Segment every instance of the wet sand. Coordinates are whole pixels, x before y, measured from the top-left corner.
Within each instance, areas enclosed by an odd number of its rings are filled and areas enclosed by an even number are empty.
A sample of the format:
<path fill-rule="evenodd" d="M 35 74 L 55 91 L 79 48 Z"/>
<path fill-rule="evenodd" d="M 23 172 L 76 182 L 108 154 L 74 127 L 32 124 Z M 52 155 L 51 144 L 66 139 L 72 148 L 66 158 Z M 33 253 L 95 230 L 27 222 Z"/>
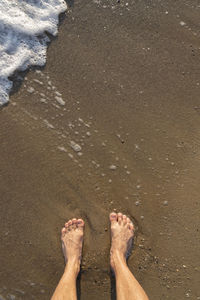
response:
<path fill-rule="evenodd" d="M 82 217 L 86 222 L 82 271 L 78 282 L 79 296 L 82 300 L 115 298 L 113 279 L 109 270 L 109 251 L 110 243 L 108 213 L 115 209 L 130 215 L 137 228 L 134 250 L 129 260 L 129 266 L 151 299 L 158 300 L 200 299 L 199 281 L 200 261 L 199 213 L 200 175 L 199 149 L 200 145 L 200 82 L 199 73 L 200 57 L 199 10 L 197 1 L 137 1 L 94 3 L 90 1 L 77 1 L 68 11 L 60 26 L 59 35 L 51 44 L 48 51 L 47 64 L 40 72 L 30 71 L 20 88 L 11 97 L 10 104 L 0 111 L 0 189 L 1 193 L 0 210 L 1 225 L 0 230 L 0 284 L 0 299 L 49 299 L 62 273 L 64 266 L 60 242 L 60 229 L 66 220 L 73 217 Z M 75 152 L 70 145 L 71 140 L 81 145 L 81 151 Z M 59 104 L 59 92 L 66 105 Z"/>

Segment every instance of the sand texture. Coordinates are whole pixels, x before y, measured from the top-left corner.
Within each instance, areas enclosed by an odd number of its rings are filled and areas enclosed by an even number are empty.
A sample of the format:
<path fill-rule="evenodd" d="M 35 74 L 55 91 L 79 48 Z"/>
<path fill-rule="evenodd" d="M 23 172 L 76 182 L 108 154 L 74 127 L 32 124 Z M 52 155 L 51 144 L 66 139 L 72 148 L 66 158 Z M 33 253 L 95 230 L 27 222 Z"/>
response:
<path fill-rule="evenodd" d="M 77 1 L 70 6 L 60 25 L 58 38 L 53 40 L 48 50 L 47 64 L 44 69 L 28 71 L 21 86 L 17 83 L 9 104 L 0 111 L 0 190 L 1 194 L 0 209 L 0 299 L 49 299 L 64 269 L 64 259 L 62 255 L 59 230 L 70 217 L 82 217 L 86 223 L 81 276 L 78 281 L 79 299 L 86 300 L 115 299 L 114 284 L 109 267 L 109 256 L 110 238 L 108 213 L 115 209 L 129 215 L 137 227 L 134 250 L 129 260 L 129 266 L 152 300 L 165 300 L 200 299 L 199 281 L 200 243 L 199 229 L 200 219 L 200 154 L 200 67 L 199 2 L 191 0 L 165 1 Z"/>

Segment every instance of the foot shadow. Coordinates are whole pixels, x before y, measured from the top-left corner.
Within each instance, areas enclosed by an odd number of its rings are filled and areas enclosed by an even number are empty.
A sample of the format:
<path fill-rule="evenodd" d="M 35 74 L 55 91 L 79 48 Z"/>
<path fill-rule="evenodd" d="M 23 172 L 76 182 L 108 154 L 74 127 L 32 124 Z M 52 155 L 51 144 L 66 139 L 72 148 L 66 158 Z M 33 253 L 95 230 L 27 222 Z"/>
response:
<path fill-rule="evenodd" d="M 77 296 L 77 300 L 80 300 L 81 298 L 81 276 L 82 274 L 81 269 L 77 278 L 76 284 Z"/>
<path fill-rule="evenodd" d="M 110 275 L 111 289 L 111 300 L 116 300 L 116 283 L 114 274 L 112 270 L 110 268 Z"/>

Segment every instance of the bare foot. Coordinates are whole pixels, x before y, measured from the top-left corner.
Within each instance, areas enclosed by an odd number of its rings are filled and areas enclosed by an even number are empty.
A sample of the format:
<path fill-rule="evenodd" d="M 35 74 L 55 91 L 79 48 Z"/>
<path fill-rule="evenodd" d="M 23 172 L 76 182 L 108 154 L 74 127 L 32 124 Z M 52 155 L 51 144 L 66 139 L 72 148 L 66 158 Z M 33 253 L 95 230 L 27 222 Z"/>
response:
<path fill-rule="evenodd" d="M 126 260 L 127 256 L 128 256 L 131 249 L 134 233 L 134 226 L 130 219 L 126 216 L 121 213 L 116 214 L 114 212 L 110 214 L 111 230 L 111 241 L 110 260 L 111 266 L 114 271 L 115 271 L 115 256 L 120 257 L 125 260 Z"/>
<path fill-rule="evenodd" d="M 76 267 L 78 272 L 79 272 L 80 268 L 81 257 L 82 251 L 83 237 L 84 221 L 81 219 L 77 219 L 73 218 L 75 219 L 69 220 L 66 224 L 65 222 L 65 227 L 62 228 L 61 235 L 62 246 L 63 252 L 65 259 L 66 264 L 70 264 L 71 263 Z"/>

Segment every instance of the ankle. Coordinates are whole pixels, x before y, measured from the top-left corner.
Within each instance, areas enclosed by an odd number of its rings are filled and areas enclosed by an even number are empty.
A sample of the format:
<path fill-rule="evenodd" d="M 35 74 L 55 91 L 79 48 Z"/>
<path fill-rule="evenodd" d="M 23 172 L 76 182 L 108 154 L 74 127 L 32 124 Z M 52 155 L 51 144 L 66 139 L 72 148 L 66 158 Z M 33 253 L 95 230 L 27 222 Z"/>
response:
<path fill-rule="evenodd" d="M 126 261 L 125 256 L 123 252 L 118 250 L 111 250 L 110 254 L 113 259 L 120 261 Z"/>
<path fill-rule="evenodd" d="M 66 264 L 65 268 L 65 272 L 69 272 L 76 276 L 77 278 L 79 271 L 80 273 L 80 262 L 76 259 L 70 259 Z"/>
<path fill-rule="evenodd" d="M 115 273 L 118 267 L 119 266 L 123 265 L 127 265 L 125 256 L 124 255 L 122 252 L 115 250 L 116 251 L 111 251 L 110 256 L 110 261 L 111 267 L 114 271 Z"/>

